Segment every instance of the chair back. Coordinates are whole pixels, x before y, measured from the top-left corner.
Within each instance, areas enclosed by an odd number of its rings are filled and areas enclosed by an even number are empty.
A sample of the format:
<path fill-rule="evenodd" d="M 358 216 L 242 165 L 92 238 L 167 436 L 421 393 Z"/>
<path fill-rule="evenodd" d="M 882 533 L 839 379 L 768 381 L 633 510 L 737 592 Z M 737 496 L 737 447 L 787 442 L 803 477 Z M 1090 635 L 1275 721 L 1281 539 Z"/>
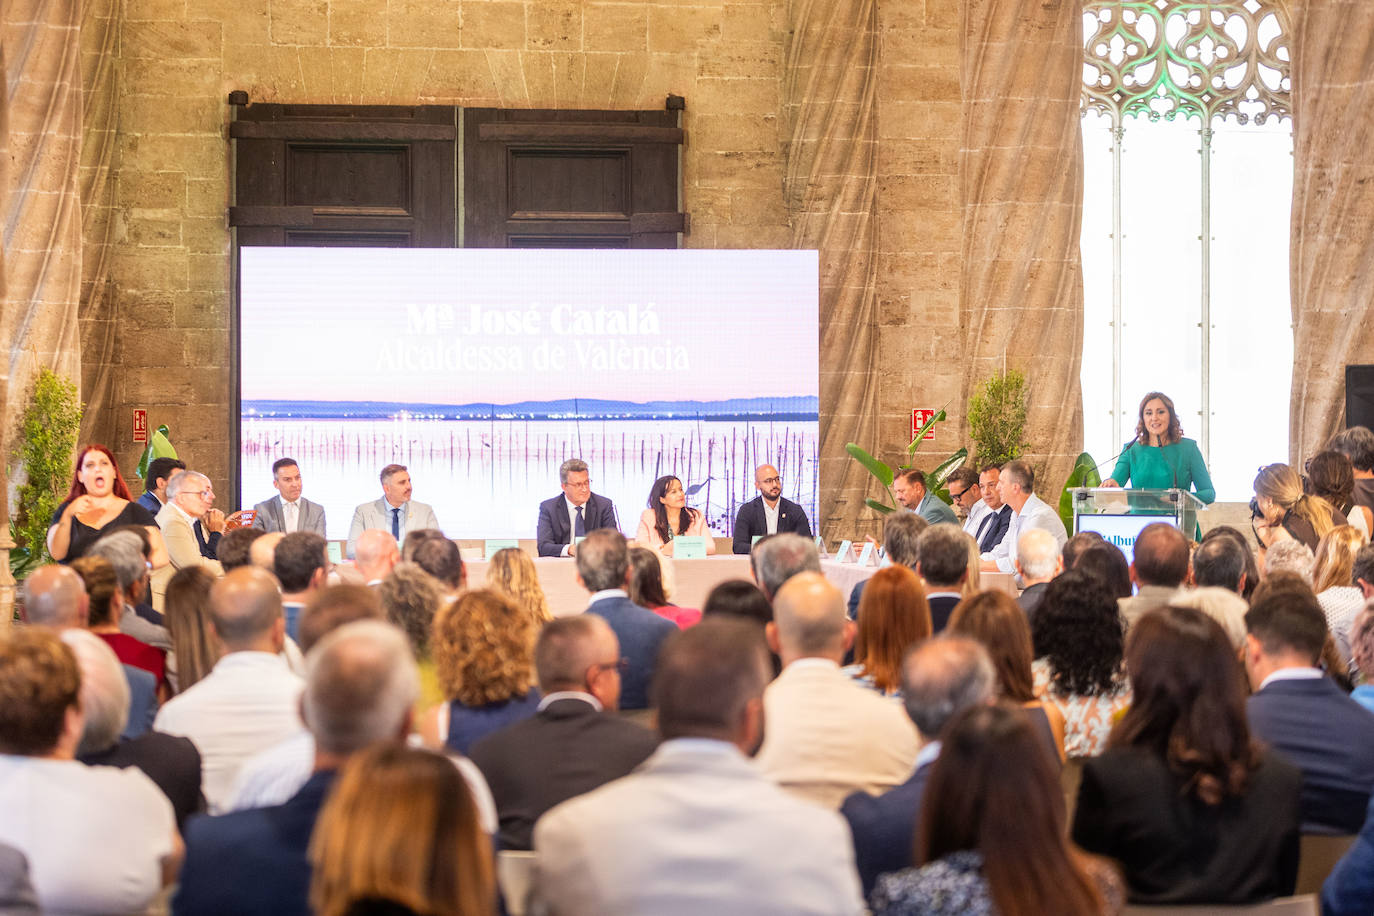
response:
<path fill-rule="evenodd" d="M 1320 916 L 1318 897 L 1311 895 L 1275 899 L 1264 903 L 1244 906 L 1198 905 L 1166 906 L 1126 906 L 1122 911 L 1122 916 L 1216 916 L 1221 913 L 1225 916 Z"/>
<path fill-rule="evenodd" d="M 535 853 L 528 851 L 501 850 L 497 854 L 496 868 L 498 883 L 505 901 L 507 913 L 511 916 L 524 916 L 527 910 L 527 903 L 531 885 Z"/>
<path fill-rule="evenodd" d="M 1299 864 L 1295 894 L 1320 894 L 1322 886 L 1338 862 L 1354 844 L 1357 835 L 1329 835 L 1303 834 L 1301 838 Z"/>

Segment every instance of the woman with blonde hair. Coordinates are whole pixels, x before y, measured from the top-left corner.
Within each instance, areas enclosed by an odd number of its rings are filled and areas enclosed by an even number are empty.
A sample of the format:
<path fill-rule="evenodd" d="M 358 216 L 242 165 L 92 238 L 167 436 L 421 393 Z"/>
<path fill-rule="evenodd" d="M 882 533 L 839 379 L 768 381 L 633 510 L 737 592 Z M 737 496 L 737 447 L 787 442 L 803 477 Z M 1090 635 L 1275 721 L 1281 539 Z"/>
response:
<path fill-rule="evenodd" d="M 897 696 L 901 685 L 902 660 L 909 649 L 932 635 L 931 614 L 920 579 L 906 566 L 890 566 L 879 570 L 869 579 L 860 599 L 854 648 L 854 663 L 843 670 L 857 682 L 888 696 Z"/>
<path fill-rule="evenodd" d="M 491 844 L 481 829 L 477 806 L 459 770 L 441 754 L 385 742 L 357 754 L 344 767 L 314 829 L 308 852 L 312 870 L 310 897 L 312 911 L 320 916 L 355 916 L 413 914 L 428 916 L 489 916 L 497 906 Z"/>
<path fill-rule="evenodd" d="M 1368 541 L 1365 535 L 1353 526 L 1343 525 L 1334 528 L 1322 538 L 1318 545 L 1313 566 L 1313 590 L 1326 617 L 1328 626 L 1342 660 L 1347 662 L 1352 658 L 1350 634 L 1352 624 L 1356 616 L 1365 606 L 1364 594 L 1354 581 L 1354 562 L 1356 554 Z"/>
<path fill-rule="evenodd" d="M 425 715 L 420 731 L 429 744 L 466 753 L 475 741 L 494 731 L 535 714 L 542 696 L 535 687 L 533 649 L 539 630 L 533 617 L 504 593 L 491 589 L 468 590 L 440 610 L 434 619 L 430 647 L 442 692 L 447 699 Z"/>
<path fill-rule="evenodd" d="M 1250 502 L 1255 535 L 1265 550 L 1278 540 L 1289 539 L 1297 540 L 1315 551 L 1320 540 L 1336 526 L 1345 524 L 1345 519 L 1322 497 L 1305 494 L 1299 474 L 1288 465 L 1275 463 L 1262 467 L 1254 481 L 1255 498 Z"/>
<path fill-rule="evenodd" d="M 208 614 L 210 590 L 216 577 L 205 567 L 191 566 L 177 571 L 167 584 L 163 611 L 166 625 L 172 640 L 172 651 L 167 658 L 167 676 L 175 692 L 183 692 L 209 674 L 222 654 L 222 646 L 209 628 Z"/>
<path fill-rule="evenodd" d="M 486 575 L 486 586 L 507 594 L 519 606 L 528 611 L 536 622 L 541 624 L 552 619 L 547 600 L 539 580 L 533 560 L 520 548 L 505 548 L 496 552 L 491 558 Z"/>

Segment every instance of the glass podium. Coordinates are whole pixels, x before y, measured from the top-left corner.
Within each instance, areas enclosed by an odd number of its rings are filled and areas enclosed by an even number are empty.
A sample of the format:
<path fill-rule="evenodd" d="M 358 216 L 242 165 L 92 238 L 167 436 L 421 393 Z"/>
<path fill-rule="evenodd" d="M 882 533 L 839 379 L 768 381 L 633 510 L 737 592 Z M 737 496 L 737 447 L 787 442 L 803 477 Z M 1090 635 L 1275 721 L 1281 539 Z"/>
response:
<path fill-rule="evenodd" d="M 1124 551 L 1129 562 L 1132 558 L 1135 537 L 1145 526 L 1157 522 L 1167 522 L 1174 525 L 1191 540 L 1196 539 L 1198 528 L 1198 512 L 1207 506 L 1191 492 L 1179 489 L 1075 488 L 1070 490 L 1073 510 L 1073 533 L 1093 530 Z"/>

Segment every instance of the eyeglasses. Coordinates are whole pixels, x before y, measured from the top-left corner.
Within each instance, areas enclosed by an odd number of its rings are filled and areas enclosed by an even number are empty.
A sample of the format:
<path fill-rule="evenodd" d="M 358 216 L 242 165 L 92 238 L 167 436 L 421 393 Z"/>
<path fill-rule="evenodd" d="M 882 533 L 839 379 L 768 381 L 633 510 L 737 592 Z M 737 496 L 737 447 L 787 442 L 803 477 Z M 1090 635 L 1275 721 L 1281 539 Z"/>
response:
<path fill-rule="evenodd" d="M 781 483 L 781 476 L 772 476 L 774 477 L 765 478 L 760 482 L 767 485 L 776 484 Z"/>
<path fill-rule="evenodd" d="M 629 669 L 629 658 L 621 658 L 619 660 L 607 663 L 599 663 L 591 665 L 588 670 L 590 672 L 594 671 L 599 672 L 603 670 L 613 670 L 623 674 Z"/>
<path fill-rule="evenodd" d="M 590 479 L 584 482 L 578 483 L 570 482 L 563 485 L 575 489 L 590 489 L 592 481 Z"/>
<path fill-rule="evenodd" d="M 951 489 L 949 492 L 951 499 L 955 501 L 962 499 L 963 495 L 973 488 L 971 485 L 956 493 Z"/>

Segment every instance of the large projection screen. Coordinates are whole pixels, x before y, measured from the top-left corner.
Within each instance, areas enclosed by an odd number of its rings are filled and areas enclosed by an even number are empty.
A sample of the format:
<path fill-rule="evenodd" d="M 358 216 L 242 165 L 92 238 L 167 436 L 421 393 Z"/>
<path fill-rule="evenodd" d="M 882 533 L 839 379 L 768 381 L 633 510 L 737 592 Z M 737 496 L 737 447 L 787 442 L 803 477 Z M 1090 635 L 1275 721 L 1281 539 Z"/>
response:
<path fill-rule="evenodd" d="M 378 471 L 391 462 L 408 466 L 416 501 L 432 505 L 445 532 L 453 538 L 533 538 L 540 501 L 560 494 L 558 467 L 572 456 L 588 461 L 593 491 L 615 501 L 622 530 L 632 537 L 652 483 L 659 475 L 677 475 L 717 535 L 729 535 L 739 504 L 755 497 L 754 466 L 765 462 L 779 467 L 784 496 L 803 505 L 815 525 L 818 484 L 818 263 L 815 251 L 387 249 L 244 247 L 240 259 L 240 491 L 244 508 L 273 496 L 271 463 L 284 456 L 299 462 L 307 498 L 325 506 L 329 538 L 345 539 L 356 505 L 382 497 Z"/>

